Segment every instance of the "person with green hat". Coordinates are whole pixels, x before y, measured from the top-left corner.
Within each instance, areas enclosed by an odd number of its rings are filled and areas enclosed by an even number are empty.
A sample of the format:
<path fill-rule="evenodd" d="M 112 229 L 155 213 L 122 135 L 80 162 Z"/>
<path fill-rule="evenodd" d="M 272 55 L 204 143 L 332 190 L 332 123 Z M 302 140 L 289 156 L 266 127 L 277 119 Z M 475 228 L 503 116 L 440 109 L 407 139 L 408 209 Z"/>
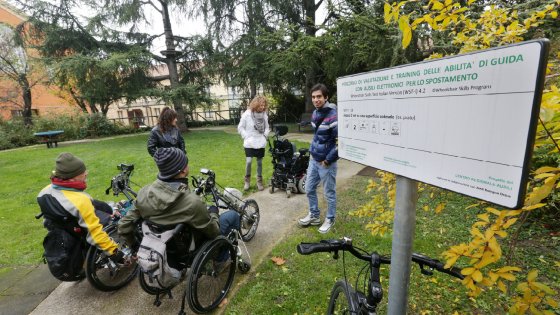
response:
<path fill-rule="evenodd" d="M 51 183 L 42 189 L 38 195 L 37 200 L 45 217 L 43 224 L 49 230 L 55 227 L 58 220 L 67 221 L 69 217 L 74 218 L 81 229 L 87 232 L 85 239 L 90 244 L 102 250 L 108 255 L 119 261 L 123 259 L 124 255 L 118 248 L 118 244 L 113 241 L 103 229 L 103 225 L 106 224 L 112 213 L 112 208 L 107 204 L 101 201 L 95 200 L 87 193 L 84 191 L 87 186 L 87 177 L 88 173 L 84 162 L 79 158 L 70 153 L 64 152 L 57 157 L 55 164 L 55 169 L 52 173 L 51 179 Z"/>

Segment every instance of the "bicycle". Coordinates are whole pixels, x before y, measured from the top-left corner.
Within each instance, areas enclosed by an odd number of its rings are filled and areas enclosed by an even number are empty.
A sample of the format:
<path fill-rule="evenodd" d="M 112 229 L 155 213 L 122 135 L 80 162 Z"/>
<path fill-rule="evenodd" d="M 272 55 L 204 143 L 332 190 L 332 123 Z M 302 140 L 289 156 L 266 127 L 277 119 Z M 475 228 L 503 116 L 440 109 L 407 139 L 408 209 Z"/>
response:
<path fill-rule="evenodd" d="M 134 169 L 134 165 L 124 164 L 119 164 L 117 167 L 121 172 L 111 179 L 111 185 L 106 191 L 106 195 L 112 190 L 115 197 L 122 193 L 127 197 L 129 208 L 120 206 L 120 215 L 113 216 L 108 224 L 104 227 L 104 231 L 119 245 L 119 249 L 127 254 L 125 263 L 119 263 L 115 262 L 103 251 L 94 246 L 91 246 L 85 239 L 84 232 L 78 225 L 73 229 L 79 235 L 84 243 L 83 249 L 85 257 L 85 275 L 89 282 L 98 290 L 107 292 L 117 290 L 125 286 L 133 280 L 137 273 L 138 267 L 134 260 L 130 259 L 132 255 L 131 249 L 126 246 L 117 231 L 117 225 L 121 215 L 124 215 L 130 209 L 131 203 L 136 194 L 129 186 L 130 178 Z M 72 218 L 68 217 L 63 217 L 62 221 L 67 222 L 71 222 Z M 39 219 L 45 215 L 42 212 L 34 217 Z M 54 218 L 46 218 L 51 220 Z"/>
<path fill-rule="evenodd" d="M 375 315 L 379 303 L 382 299 L 383 295 L 379 272 L 381 264 L 391 264 L 391 258 L 381 256 L 375 252 L 370 253 L 360 248 L 353 246 L 352 239 L 345 237 L 339 240 L 323 240 L 318 243 L 300 243 L 297 247 L 298 254 L 307 255 L 322 252 L 333 252 L 333 259 L 338 259 L 338 252 L 343 251 L 343 266 L 344 280 L 338 280 L 332 288 L 328 307 L 327 314 L 364 314 Z M 367 294 L 363 290 L 357 290 L 353 289 L 346 279 L 345 259 L 344 252 L 349 252 L 355 257 L 368 263 L 359 273 L 355 285 L 357 289 L 358 282 L 364 269 L 369 265 L 369 275 L 364 275 L 367 279 L 367 283 L 364 282 L 364 288 L 367 284 Z M 464 278 L 459 268 L 453 267 L 449 269 L 445 269 L 442 262 L 420 254 L 412 253 L 412 262 L 416 263 L 420 266 L 422 275 L 433 275 L 433 269 L 460 279 Z"/>
<path fill-rule="evenodd" d="M 254 236 L 258 227 L 260 216 L 259 208 L 257 202 L 253 199 L 242 200 L 242 195 L 239 190 L 232 188 L 225 188 L 219 185 L 216 181 L 216 173 L 209 169 L 203 168 L 199 171 L 205 177 L 196 177 L 192 176 L 192 183 L 195 193 L 204 197 L 207 202 L 209 202 L 222 209 L 230 209 L 239 213 L 241 220 L 241 237 L 244 242 L 250 241 Z"/>

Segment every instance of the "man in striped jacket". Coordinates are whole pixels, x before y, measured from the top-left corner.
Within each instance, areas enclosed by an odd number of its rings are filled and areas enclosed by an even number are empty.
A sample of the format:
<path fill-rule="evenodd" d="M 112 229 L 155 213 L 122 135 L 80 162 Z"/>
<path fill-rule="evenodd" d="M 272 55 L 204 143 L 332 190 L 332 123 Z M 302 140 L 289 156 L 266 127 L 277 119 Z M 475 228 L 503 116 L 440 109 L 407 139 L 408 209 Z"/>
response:
<path fill-rule="evenodd" d="M 334 224 L 336 213 L 336 181 L 338 152 L 337 148 L 338 126 L 336 105 L 328 103 L 329 92 L 325 85 L 319 83 L 312 87 L 311 91 L 312 101 L 316 109 L 313 113 L 311 123 L 315 130 L 315 133 L 310 148 L 311 157 L 307 171 L 307 175 L 305 187 L 307 196 L 309 201 L 309 212 L 306 217 L 299 219 L 300 226 L 318 225 L 321 223 L 320 218 L 320 211 L 318 207 L 317 188 L 320 182 L 322 182 L 325 197 L 327 201 L 327 211 L 325 219 L 319 230 L 320 233 L 327 233 Z"/>

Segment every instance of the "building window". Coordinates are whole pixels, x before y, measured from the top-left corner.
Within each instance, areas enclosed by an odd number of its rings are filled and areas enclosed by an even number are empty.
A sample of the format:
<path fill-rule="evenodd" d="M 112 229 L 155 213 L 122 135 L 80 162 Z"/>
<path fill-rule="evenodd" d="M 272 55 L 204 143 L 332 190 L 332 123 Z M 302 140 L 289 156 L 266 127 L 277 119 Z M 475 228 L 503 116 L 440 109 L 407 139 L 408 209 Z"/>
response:
<path fill-rule="evenodd" d="M 213 114 L 214 112 L 209 110 L 205 110 L 207 111 L 204 111 L 204 118 L 213 118 Z"/>

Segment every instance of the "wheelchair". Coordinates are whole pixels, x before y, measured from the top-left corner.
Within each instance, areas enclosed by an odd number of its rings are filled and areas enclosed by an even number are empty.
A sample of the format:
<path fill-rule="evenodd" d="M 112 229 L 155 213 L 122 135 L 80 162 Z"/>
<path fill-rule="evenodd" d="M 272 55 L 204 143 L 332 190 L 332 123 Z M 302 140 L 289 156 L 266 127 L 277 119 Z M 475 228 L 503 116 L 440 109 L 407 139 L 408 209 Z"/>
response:
<path fill-rule="evenodd" d="M 276 125 L 272 143 L 267 138 L 270 153 L 272 157 L 273 171 L 272 177 L 270 181 L 269 192 L 273 194 L 276 188 L 285 190 L 288 198 L 294 193 L 305 193 L 306 174 L 309 162 L 310 156 L 308 149 L 301 149 L 297 150 L 296 145 L 288 140 L 282 137 L 287 133 L 288 129 L 286 125 Z"/>
<path fill-rule="evenodd" d="M 181 271 L 182 275 L 181 280 L 175 287 L 185 282 L 181 281 L 186 278 L 186 284 L 183 294 L 180 315 L 185 314 L 185 300 L 187 300 L 190 307 L 195 313 L 200 314 L 208 313 L 217 308 L 227 295 L 232 285 L 237 268 L 243 273 L 249 272 L 248 264 L 243 260 L 248 254 L 246 248 L 242 249 L 238 242 L 241 238 L 239 231 L 234 229 L 228 236 L 219 236 L 214 239 L 203 241 L 202 235 L 188 229 L 185 224 L 171 225 L 161 225 L 145 220 L 151 232 L 160 233 L 164 231 L 173 230 L 173 235 L 167 243 L 167 252 L 168 264 L 172 267 Z M 161 305 L 160 296 L 167 295 L 172 298 L 171 292 L 174 287 L 162 289 L 151 286 L 149 277 L 140 270 L 139 275 L 140 286 L 146 293 L 157 296 L 154 302 L 155 307 Z M 245 251 L 246 255 L 241 254 Z"/>

